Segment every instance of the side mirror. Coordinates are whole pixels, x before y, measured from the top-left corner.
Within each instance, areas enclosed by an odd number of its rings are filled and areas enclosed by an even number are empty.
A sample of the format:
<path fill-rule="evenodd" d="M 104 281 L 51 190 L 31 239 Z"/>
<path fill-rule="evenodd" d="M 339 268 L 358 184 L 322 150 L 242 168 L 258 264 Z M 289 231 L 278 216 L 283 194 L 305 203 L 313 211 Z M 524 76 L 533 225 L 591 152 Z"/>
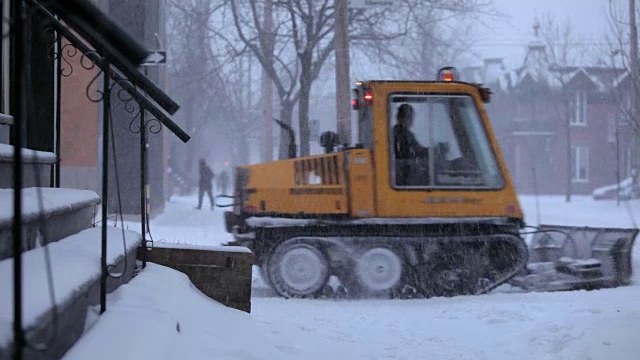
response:
<path fill-rule="evenodd" d="M 352 108 L 354 110 L 359 110 L 360 108 L 360 91 L 357 89 L 353 89 Z"/>
<path fill-rule="evenodd" d="M 484 103 L 490 103 L 492 93 L 490 89 L 485 87 L 479 86 L 478 87 L 480 95 L 481 98 Z"/>
<path fill-rule="evenodd" d="M 336 145 L 338 145 L 339 141 L 339 136 L 337 133 L 330 131 L 325 131 L 327 132 L 323 132 L 320 136 L 320 145 L 325 149 L 325 153 L 332 153 Z"/>

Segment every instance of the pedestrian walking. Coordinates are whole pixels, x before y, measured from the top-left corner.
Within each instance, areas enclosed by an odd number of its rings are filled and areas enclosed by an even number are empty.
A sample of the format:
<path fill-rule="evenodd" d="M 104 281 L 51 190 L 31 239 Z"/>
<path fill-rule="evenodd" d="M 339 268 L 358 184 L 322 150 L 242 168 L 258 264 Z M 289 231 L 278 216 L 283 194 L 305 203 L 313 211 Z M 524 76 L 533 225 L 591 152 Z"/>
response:
<path fill-rule="evenodd" d="M 210 201 L 211 210 L 214 210 L 214 201 L 212 192 L 213 190 L 213 184 L 214 174 L 210 167 L 207 165 L 205 160 L 201 158 L 199 161 L 199 200 L 197 210 L 202 208 L 203 197 L 206 192 Z"/>
<path fill-rule="evenodd" d="M 229 181 L 229 179 L 227 171 L 223 170 L 224 171 L 220 172 L 217 178 L 217 182 L 218 190 L 219 190 L 221 194 L 226 195 L 227 193 L 227 189 Z"/>

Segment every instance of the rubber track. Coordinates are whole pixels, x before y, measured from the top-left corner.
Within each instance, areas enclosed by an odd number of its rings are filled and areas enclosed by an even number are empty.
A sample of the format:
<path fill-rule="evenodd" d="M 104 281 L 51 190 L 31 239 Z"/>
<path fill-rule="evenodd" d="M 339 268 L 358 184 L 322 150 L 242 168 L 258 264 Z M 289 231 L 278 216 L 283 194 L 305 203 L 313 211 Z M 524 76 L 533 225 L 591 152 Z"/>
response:
<path fill-rule="evenodd" d="M 327 229 L 301 228 L 280 228 L 258 229 L 254 242 L 251 247 L 256 255 L 258 264 L 267 259 L 276 247 L 285 242 L 299 242 L 316 246 L 326 252 L 330 248 L 342 253 L 347 258 L 367 248 L 382 246 L 401 249 L 406 263 L 411 263 L 415 266 L 423 265 L 420 249 L 443 246 L 448 249 L 458 249 L 463 253 L 470 254 L 469 249 L 476 249 L 483 248 L 483 244 L 488 244 L 500 241 L 508 243 L 512 252 L 499 254 L 501 263 L 510 263 L 500 275 L 476 291 L 475 294 L 483 294 L 505 283 L 522 271 L 526 265 L 528 258 L 527 247 L 521 237 L 502 227 L 471 227 L 451 229 L 441 228 L 430 229 L 405 227 L 404 232 L 396 232 L 396 236 L 384 236 L 389 234 L 386 227 L 383 236 L 370 235 L 366 236 L 334 236 L 352 231 L 344 231 L 350 229 Z M 365 229 L 361 233 L 372 232 L 379 229 Z M 415 254 L 414 259 L 410 259 L 412 250 Z M 480 257 L 479 263 L 487 259 Z M 424 284 L 415 284 L 421 286 Z"/>

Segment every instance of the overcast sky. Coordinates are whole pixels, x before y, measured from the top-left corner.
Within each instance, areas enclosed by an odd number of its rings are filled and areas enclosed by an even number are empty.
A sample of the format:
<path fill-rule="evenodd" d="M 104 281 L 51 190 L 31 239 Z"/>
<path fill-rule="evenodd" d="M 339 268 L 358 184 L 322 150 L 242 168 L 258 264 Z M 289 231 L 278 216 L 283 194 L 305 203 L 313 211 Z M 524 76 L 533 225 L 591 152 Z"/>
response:
<path fill-rule="evenodd" d="M 532 25 L 537 14 L 538 18 L 547 13 L 560 22 L 569 19 L 576 32 L 583 36 L 585 41 L 601 42 L 603 35 L 608 28 L 608 8 L 609 0 L 493 0 L 496 9 L 507 16 L 503 19 L 491 19 L 486 26 L 479 29 L 483 39 L 474 49 L 481 57 L 503 57 L 509 68 L 520 66 L 524 53 L 524 46 L 534 38 Z M 616 5 L 624 6 L 627 0 L 613 0 Z M 480 58 L 477 63 L 482 63 Z"/>

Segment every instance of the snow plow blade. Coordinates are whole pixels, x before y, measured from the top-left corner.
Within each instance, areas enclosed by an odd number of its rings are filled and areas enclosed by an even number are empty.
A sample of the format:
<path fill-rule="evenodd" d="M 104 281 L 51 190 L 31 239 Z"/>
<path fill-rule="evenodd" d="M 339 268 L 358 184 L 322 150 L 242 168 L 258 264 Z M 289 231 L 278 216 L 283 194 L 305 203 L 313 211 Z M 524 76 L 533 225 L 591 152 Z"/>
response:
<path fill-rule="evenodd" d="M 632 274 L 632 248 L 639 229 L 633 228 L 605 228 L 541 225 L 531 240 L 529 246 L 529 262 L 523 273 L 513 278 L 509 284 L 531 291 L 559 291 L 608 288 L 630 285 Z"/>

